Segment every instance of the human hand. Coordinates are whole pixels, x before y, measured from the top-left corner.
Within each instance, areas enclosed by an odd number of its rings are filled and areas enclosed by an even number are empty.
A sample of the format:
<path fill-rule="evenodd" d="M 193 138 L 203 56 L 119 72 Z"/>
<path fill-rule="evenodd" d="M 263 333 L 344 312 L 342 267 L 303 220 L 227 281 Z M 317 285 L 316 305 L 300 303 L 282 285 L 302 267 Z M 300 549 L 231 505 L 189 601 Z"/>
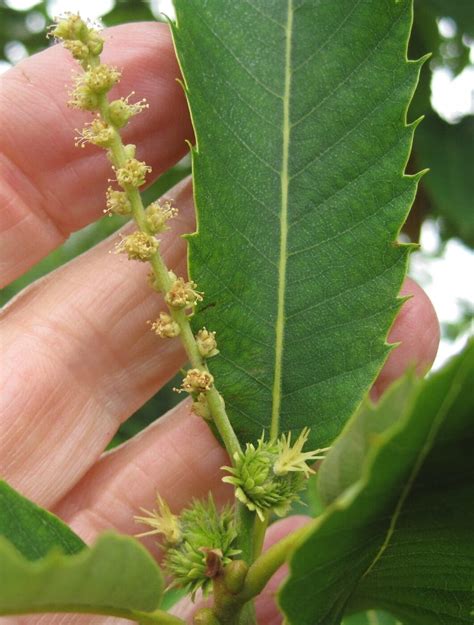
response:
<path fill-rule="evenodd" d="M 108 252 L 113 246 L 110 239 L 25 290 L 3 311 L 2 409 L 0 423 L 0 475 L 29 498 L 54 511 L 88 542 L 107 527 L 131 535 L 138 530 L 132 519 L 140 507 L 152 507 L 157 490 L 175 511 L 212 489 L 218 500 L 224 500 L 230 489 L 222 483 L 219 468 L 229 461 L 203 421 L 191 414 L 186 400 L 139 436 L 112 452 L 102 453 L 118 426 L 175 374 L 186 358 L 177 341 L 157 341 L 145 323 L 163 309 L 161 300 L 145 283 L 146 268 Z M 101 216 L 110 168 L 102 151 L 90 146 L 80 151 L 73 146 L 73 127 L 82 127 L 86 114 L 67 109 L 65 86 L 75 65 L 65 50 L 57 46 L 19 64 L 2 77 L 0 100 L 1 129 L 0 192 L 1 201 L 0 272 L 3 285 L 15 279 L 75 231 Z M 150 102 L 150 109 L 136 118 L 125 131 L 125 139 L 138 144 L 138 156 L 152 165 L 155 176 L 168 168 L 186 152 L 185 140 L 193 135 L 182 90 L 175 80 L 179 72 L 166 26 L 155 24 L 126 25 L 107 30 L 104 60 L 123 69 L 123 77 L 115 93 L 125 97 L 133 88 Z M 390 336 L 401 343 L 392 353 L 373 391 L 376 396 L 413 361 L 422 370 L 433 361 L 439 337 L 435 313 L 422 290 L 409 280 L 403 290 L 415 296 L 404 305 Z M 161 248 L 169 266 L 185 271 L 185 246 L 176 233 L 193 231 L 192 191 L 188 180 L 171 193 L 181 211 L 170 236 L 164 235 Z M 49 616 L 5 619 L 1 623 L 119 623 L 118 619 L 69 615 Z M 265 625 L 276 622 L 268 592 L 261 597 L 260 616 Z M 270 530 L 270 540 L 299 520 L 285 520 Z M 156 554 L 153 539 L 146 544 Z M 181 606 L 181 613 L 190 613 L 188 606 Z"/>

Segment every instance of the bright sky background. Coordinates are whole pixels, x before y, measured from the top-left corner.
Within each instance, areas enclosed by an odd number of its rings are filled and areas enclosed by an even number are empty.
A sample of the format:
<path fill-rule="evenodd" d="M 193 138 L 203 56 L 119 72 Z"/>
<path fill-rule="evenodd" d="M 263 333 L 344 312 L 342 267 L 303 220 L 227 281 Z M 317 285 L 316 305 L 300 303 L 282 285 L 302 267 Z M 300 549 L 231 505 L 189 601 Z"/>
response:
<path fill-rule="evenodd" d="M 467 301 L 474 304 L 474 253 L 456 240 L 450 240 L 440 254 L 441 242 L 436 221 L 429 220 L 424 224 L 421 239 L 421 251 L 412 255 L 411 266 L 411 274 L 425 289 L 432 300 L 441 322 L 453 322 L 460 318 L 460 301 Z M 432 85 L 432 102 L 434 107 L 441 116 L 448 121 L 455 122 L 465 115 L 474 113 L 474 68 L 469 67 L 454 79 L 448 70 L 440 69 L 435 72 Z M 114 4 L 113 0 L 48 0 L 48 14 L 53 18 L 68 11 L 75 12 L 80 11 L 82 16 L 93 20 L 99 18 L 113 8 Z M 473 328 L 453 343 L 443 339 L 434 368 L 439 368 L 450 356 L 462 348 Z M 151 0 L 150 5 L 156 17 L 163 13 L 169 17 L 175 16 L 171 0 Z M 26 49 L 20 42 L 12 42 L 5 52 L 12 63 L 16 63 L 27 55 Z M 29 9 L 39 2 L 35 0 L 6 0 L 7 6 L 19 10 Z M 28 26 L 33 30 L 41 31 L 44 26 L 44 17 L 38 12 L 30 18 L 31 22 Z M 439 25 L 441 33 L 448 37 L 454 25 L 450 19 L 442 19 Z M 8 69 L 11 65 L 5 62 L 0 62 L 0 72 Z M 474 42 L 471 46 L 471 58 L 474 63 Z"/>

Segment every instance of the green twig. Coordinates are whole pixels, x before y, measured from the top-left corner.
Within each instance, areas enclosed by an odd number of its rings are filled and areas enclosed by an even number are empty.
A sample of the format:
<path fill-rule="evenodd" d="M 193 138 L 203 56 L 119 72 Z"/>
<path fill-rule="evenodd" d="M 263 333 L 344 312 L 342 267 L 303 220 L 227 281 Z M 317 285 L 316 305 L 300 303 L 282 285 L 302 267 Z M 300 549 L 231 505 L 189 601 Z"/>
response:
<path fill-rule="evenodd" d="M 109 607 L 101 607 L 78 605 L 72 604 L 65 606 L 49 605 L 37 606 L 34 610 L 35 614 L 59 613 L 93 614 L 98 615 L 111 616 L 135 621 L 143 625 L 186 625 L 185 621 L 179 618 L 161 610 L 156 610 L 152 612 L 147 612 Z M 31 610 L 14 610 L 16 611 L 9 610 L 7 616 L 31 614 Z"/>
<path fill-rule="evenodd" d="M 246 577 L 242 591 L 238 596 L 238 600 L 245 602 L 259 595 L 275 572 L 287 561 L 294 550 L 314 529 L 314 522 L 309 524 L 293 532 L 272 546 L 255 560 L 255 561 L 250 567 Z"/>

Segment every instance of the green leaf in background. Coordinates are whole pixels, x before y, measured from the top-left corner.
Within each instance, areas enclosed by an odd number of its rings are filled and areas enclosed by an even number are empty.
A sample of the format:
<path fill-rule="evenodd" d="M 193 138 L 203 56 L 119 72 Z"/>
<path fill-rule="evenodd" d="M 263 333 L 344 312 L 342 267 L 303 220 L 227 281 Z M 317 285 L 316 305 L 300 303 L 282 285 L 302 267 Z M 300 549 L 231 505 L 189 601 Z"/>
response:
<path fill-rule="evenodd" d="M 322 466 L 319 481 L 321 495 L 328 505 L 326 511 L 313 522 L 313 531 L 292 557 L 290 578 L 281 591 L 280 602 L 292 625 L 337 625 L 344 613 L 372 609 L 383 609 L 393 614 L 406 625 L 470 625 L 472 620 L 474 569 L 474 509 L 473 486 L 474 477 L 473 430 L 474 398 L 471 385 L 474 378 L 474 342 L 463 353 L 451 361 L 445 369 L 423 382 L 408 376 L 392 388 L 377 406 L 365 405 L 348 425 Z"/>
<path fill-rule="evenodd" d="M 474 176 L 472 175 L 474 159 L 474 116 L 466 117 L 456 124 L 449 124 L 433 114 L 421 125 L 417 134 L 417 162 L 421 167 L 430 167 L 430 172 L 424 179 L 424 185 L 437 214 L 442 217 L 446 237 L 456 236 L 474 248 Z"/>
<path fill-rule="evenodd" d="M 395 242 L 414 197 L 418 178 L 402 175 L 410 150 L 414 128 L 405 124 L 407 106 L 414 90 L 421 62 L 406 62 L 406 50 L 412 18 L 410 0 L 318 0 L 289 0 L 242 2 L 231 0 L 176 0 L 177 24 L 172 28 L 198 140 L 193 155 L 195 194 L 198 216 L 198 233 L 190 237 L 190 270 L 206 297 L 194 324 L 216 330 L 221 354 L 210 362 L 235 428 L 241 440 L 257 439 L 265 428 L 273 432 L 312 426 L 312 444 L 321 445 L 332 440 L 352 413 L 380 369 L 390 349 L 384 338 L 401 304 L 397 294 L 406 271 L 408 248 Z"/>
<path fill-rule="evenodd" d="M 91 549 L 86 549 L 75 555 L 64 555 L 57 550 L 40 560 L 33 562 L 26 560 L 4 539 L 0 539 L 0 615 L 35 613 L 40 612 L 82 612 L 112 615 L 133 618 L 133 610 L 152 612 L 158 607 L 163 592 L 163 579 L 159 568 L 151 556 L 135 539 L 112 534 L 103 534 Z"/>
<path fill-rule="evenodd" d="M 85 543 L 64 523 L 54 515 L 19 494 L 4 481 L 0 481 L 0 536 L 8 540 L 27 560 L 36 560 L 45 556 L 54 548 L 66 554 L 75 554 L 86 547 Z"/>
<path fill-rule="evenodd" d="M 346 618 L 342 621 L 342 625 L 402 625 L 402 623 L 390 614 L 378 611 L 371 610 L 364 613 L 355 614 Z"/>
<path fill-rule="evenodd" d="M 419 3 L 422 4 L 433 11 L 438 17 L 450 17 L 454 19 L 461 31 L 474 38 L 474 10 L 472 0 L 418 0 Z"/>

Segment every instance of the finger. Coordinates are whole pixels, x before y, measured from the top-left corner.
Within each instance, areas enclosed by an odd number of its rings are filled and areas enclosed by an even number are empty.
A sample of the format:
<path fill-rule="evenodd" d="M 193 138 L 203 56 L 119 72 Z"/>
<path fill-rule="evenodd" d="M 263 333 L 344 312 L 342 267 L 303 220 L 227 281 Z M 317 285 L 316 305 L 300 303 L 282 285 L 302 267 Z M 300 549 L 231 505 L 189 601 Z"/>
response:
<path fill-rule="evenodd" d="M 2 346 L 3 350 L 0 437 L 0 474 L 22 492 L 42 505 L 51 506 L 71 488 L 97 459 L 121 423 L 159 389 L 181 366 L 185 358 L 178 339 L 160 340 L 150 330 L 147 320 L 156 318 L 164 306 L 162 299 L 147 285 L 145 264 L 128 261 L 123 255 L 109 254 L 114 241 L 108 240 L 26 289 L 3 312 Z M 181 212 L 179 220 L 174 220 L 172 231 L 163 234 L 161 248 L 167 263 L 179 273 L 185 273 L 185 243 L 177 234 L 194 229 L 190 181 L 172 191 Z"/>
<path fill-rule="evenodd" d="M 110 166 L 101 149 L 91 145 L 82 150 L 74 147 L 74 128 L 80 128 L 91 119 L 91 114 L 69 109 L 66 84 L 71 85 L 72 71 L 79 71 L 79 66 L 61 46 L 57 45 L 22 62 L 1 76 L 0 103 L 0 144 L 2 148 L 0 156 L 0 277 L 2 285 L 8 283 L 64 241 L 70 233 L 97 219 L 105 205 L 105 192 L 111 172 Z M 151 107 L 132 120 L 124 132 L 124 141 L 138 144 L 138 158 L 146 160 L 152 167 L 154 177 L 167 169 L 186 153 L 185 139 L 193 137 L 183 91 L 176 80 L 179 75 L 168 27 L 164 24 L 143 23 L 120 26 L 104 30 L 105 44 L 103 61 L 121 68 L 124 77 L 111 93 L 112 97 L 126 96 L 134 89 L 138 98 L 146 97 Z"/>
<path fill-rule="evenodd" d="M 222 466 L 229 463 L 228 457 L 204 421 L 191 413 L 190 400 L 182 402 L 139 435 L 113 451 L 105 454 L 97 464 L 86 474 L 78 485 L 54 509 L 87 542 L 93 541 L 98 533 L 107 529 L 114 529 L 122 533 L 133 534 L 146 531 L 146 527 L 137 525 L 134 521 L 134 515 L 140 514 L 140 508 L 153 509 L 158 492 L 174 512 L 178 512 L 194 498 L 204 498 L 211 490 L 217 502 L 221 503 L 231 495 L 233 489 L 222 482 Z M 157 552 L 156 538 L 145 538 L 145 542 L 151 551 Z"/>
<path fill-rule="evenodd" d="M 407 277 L 401 290 L 401 296 L 411 296 L 403 305 L 389 334 L 389 343 L 400 343 L 397 347 L 392 350 L 375 384 L 371 394 L 376 400 L 392 382 L 400 377 L 410 366 L 414 366 L 419 375 L 423 375 L 428 371 L 435 359 L 439 344 L 440 336 L 439 322 L 431 301 L 421 287 L 411 279 Z"/>
<path fill-rule="evenodd" d="M 255 604 L 258 625 L 282 625 L 283 621 L 283 617 L 277 606 L 276 595 L 282 583 L 288 574 L 288 568 L 285 564 L 274 574 L 262 592 L 257 598 Z M 271 525 L 268 530 L 265 538 L 264 551 L 287 535 L 305 525 L 311 520 L 309 516 L 295 515 L 277 522 Z M 183 599 L 172 611 L 173 614 L 182 618 L 191 624 L 193 617 L 197 610 L 203 607 L 207 603 L 201 600 L 195 604 L 190 602 L 189 599 Z"/>

